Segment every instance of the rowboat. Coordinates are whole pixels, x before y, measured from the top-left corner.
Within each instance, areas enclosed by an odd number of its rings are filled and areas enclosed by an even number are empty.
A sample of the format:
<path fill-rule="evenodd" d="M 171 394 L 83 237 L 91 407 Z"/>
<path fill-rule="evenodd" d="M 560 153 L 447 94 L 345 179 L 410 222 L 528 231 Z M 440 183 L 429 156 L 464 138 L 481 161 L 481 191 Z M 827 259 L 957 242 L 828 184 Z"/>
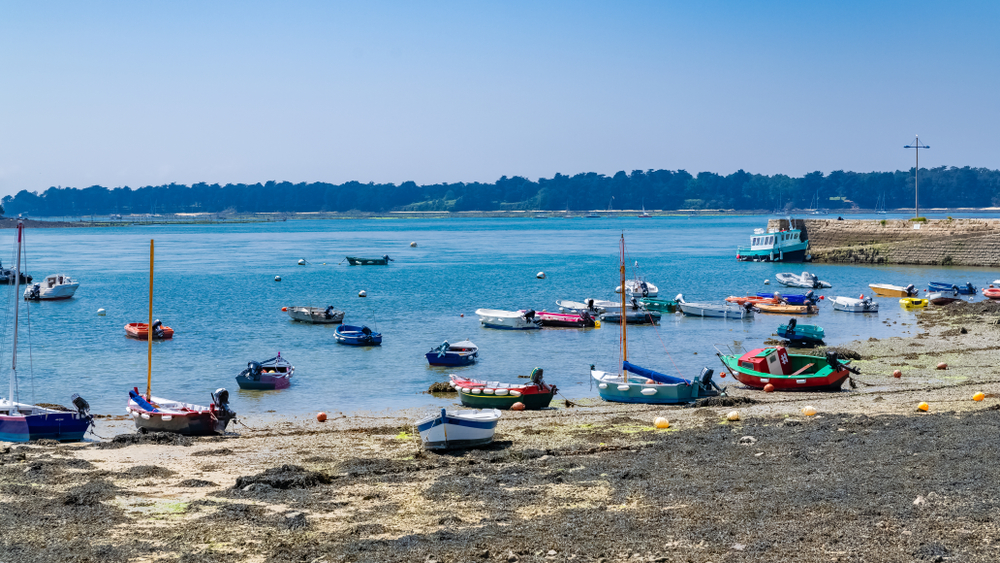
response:
<path fill-rule="evenodd" d="M 954 302 L 964 300 L 950 292 L 946 293 L 942 292 L 936 292 L 927 294 L 927 299 L 932 305 L 941 306 Z"/>
<path fill-rule="evenodd" d="M 991 300 L 1000 300 L 1000 288 L 995 288 L 992 287 L 988 288 L 983 288 L 983 295 Z"/>
<path fill-rule="evenodd" d="M 977 290 L 970 281 L 963 285 L 957 284 L 949 284 L 945 282 L 932 282 L 934 281 L 928 283 L 928 291 L 931 292 L 952 293 L 956 294 L 975 295 Z"/>
<path fill-rule="evenodd" d="M 516 403 L 521 402 L 527 410 L 535 410 L 548 407 L 557 390 L 556 386 L 547 384 L 543 380 L 543 369 L 536 368 L 531 372 L 530 383 L 524 384 L 508 384 L 495 381 L 488 381 L 459 377 L 455 375 L 450 376 L 452 386 L 459 394 L 461 405 L 476 408 L 483 408 L 508 409 Z"/>
<path fill-rule="evenodd" d="M 833 309 L 839 311 L 857 313 L 878 313 L 878 303 L 873 302 L 871 298 L 854 298 L 838 296 L 831 299 Z"/>
<path fill-rule="evenodd" d="M 761 312 L 775 314 L 818 314 L 819 308 L 811 304 L 801 305 L 792 305 L 781 303 L 776 304 L 768 303 L 758 303 L 754 306 Z"/>
<path fill-rule="evenodd" d="M 912 283 L 906 287 L 888 284 L 869 284 L 869 288 L 879 296 L 892 297 L 909 297 L 917 295 L 918 291 Z"/>
<path fill-rule="evenodd" d="M 380 258 L 364 258 L 347 256 L 346 259 L 351 266 L 374 265 L 388 265 L 388 262 L 393 261 L 388 255 L 384 255 Z"/>
<path fill-rule="evenodd" d="M 595 324 L 595 316 L 586 311 L 579 313 L 558 313 L 542 311 L 534 314 L 539 321 L 542 327 L 561 327 L 578 328 L 593 327 Z M 521 313 L 526 313 L 526 310 L 522 310 Z"/>
<path fill-rule="evenodd" d="M 276 357 L 260 362 L 250 361 L 247 368 L 237 375 L 236 379 L 241 389 L 248 390 L 276 390 L 290 387 L 290 379 L 294 373 L 294 367 L 286 359 L 281 357 L 280 351 Z"/>
<path fill-rule="evenodd" d="M 55 274 L 46 277 L 43 282 L 34 284 L 26 287 L 23 296 L 25 300 L 59 300 L 72 298 L 80 284 L 68 276 L 61 274 Z"/>
<path fill-rule="evenodd" d="M 430 415 L 416 422 L 416 426 L 425 449 L 438 450 L 460 449 L 486 445 L 493 441 L 496 425 L 502 413 L 497 409 L 479 410 L 461 410 L 448 412 L 443 407 L 439 413 Z"/>
<path fill-rule="evenodd" d="M 497 329 L 512 330 L 522 330 L 541 329 L 541 324 L 540 319 L 536 318 L 535 310 L 528 310 L 524 312 L 487 309 L 478 309 L 475 313 L 479 318 L 481 323 L 484 327 Z"/>
<path fill-rule="evenodd" d="M 807 345 L 821 345 L 825 336 L 825 332 L 823 328 L 816 325 L 798 324 L 797 319 L 793 318 L 786 324 L 779 325 L 776 331 L 777 335 L 788 340 L 793 344 L 799 343 Z"/>
<path fill-rule="evenodd" d="M 783 285 L 790 287 L 808 288 L 813 289 L 830 288 L 831 284 L 827 282 L 819 280 L 816 275 L 804 271 L 801 275 L 790 273 L 779 273 L 775 275 L 775 279 Z"/>
<path fill-rule="evenodd" d="M 287 313 L 293 320 L 318 324 L 338 324 L 342 322 L 346 312 L 335 309 L 332 305 L 325 308 L 311 307 L 287 307 Z"/>
<path fill-rule="evenodd" d="M 124 328 L 127 336 L 144 340 L 148 339 L 148 327 L 151 326 L 147 323 L 127 323 Z M 174 334 L 174 330 L 162 324 L 159 320 L 155 320 L 152 324 L 153 328 L 153 340 L 171 339 Z"/>
<path fill-rule="evenodd" d="M 475 362 L 478 357 L 478 352 L 479 348 L 469 340 L 465 340 L 452 344 L 445 340 L 440 346 L 431 350 L 424 355 L 431 366 L 462 366 L 469 365 Z"/>
<path fill-rule="evenodd" d="M 640 308 L 638 309 L 625 309 L 625 322 L 628 324 L 658 324 L 662 315 L 656 311 L 648 311 Z M 620 324 L 622 316 L 621 309 L 609 311 L 601 314 L 600 317 L 601 321 L 611 324 Z"/>
<path fill-rule="evenodd" d="M 657 297 L 659 288 L 651 283 L 637 278 L 637 279 L 626 280 L 623 284 L 616 287 L 615 293 L 621 293 L 624 285 L 625 291 L 628 295 L 634 295 L 638 297 Z"/>
<path fill-rule="evenodd" d="M 357 326 L 342 324 L 336 328 L 334 335 L 337 342 L 341 344 L 356 346 L 379 346 L 382 342 L 382 337 L 381 333 L 372 331 L 368 326 Z"/>
<path fill-rule="evenodd" d="M 859 373 L 857 370 L 838 360 L 836 352 L 828 351 L 825 357 L 789 354 L 783 346 L 754 349 L 740 356 L 719 354 L 720 359 L 729 373 L 740 382 L 750 387 L 760 389 L 769 384 L 777 391 L 802 391 L 839 390 L 851 373 Z"/>
<path fill-rule="evenodd" d="M 791 305 L 803 305 L 808 303 L 817 304 L 819 299 L 815 296 L 813 291 L 808 291 L 804 294 L 784 294 L 779 292 L 769 293 L 757 293 L 756 296 L 763 298 L 776 298 Z"/>
<path fill-rule="evenodd" d="M 911 309 L 922 308 L 927 307 L 929 303 L 928 299 L 920 298 L 904 297 L 899 300 L 900 305 L 907 309 Z"/>
<path fill-rule="evenodd" d="M 655 311 L 663 313 L 675 313 L 677 310 L 677 303 L 675 300 L 659 299 L 644 297 L 637 300 L 641 307 L 649 311 Z"/>
<path fill-rule="evenodd" d="M 743 319 L 752 318 L 753 315 L 752 304 L 740 305 L 725 302 L 721 303 L 710 303 L 700 302 L 689 303 L 684 300 L 683 294 L 680 294 L 675 298 L 678 303 L 678 307 L 684 315 L 698 317 L 726 318 Z"/>

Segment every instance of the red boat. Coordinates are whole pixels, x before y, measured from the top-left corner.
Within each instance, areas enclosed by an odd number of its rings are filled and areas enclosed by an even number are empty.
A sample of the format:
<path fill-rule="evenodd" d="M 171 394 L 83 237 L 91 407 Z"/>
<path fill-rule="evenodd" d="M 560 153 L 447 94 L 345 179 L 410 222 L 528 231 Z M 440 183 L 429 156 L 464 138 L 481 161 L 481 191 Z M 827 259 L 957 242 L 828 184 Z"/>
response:
<path fill-rule="evenodd" d="M 535 410 L 548 407 L 557 390 L 556 386 L 547 384 L 543 380 L 543 369 L 536 368 L 532 371 L 530 382 L 525 384 L 507 384 L 496 381 L 485 381 L 450 375 L 451 385 L 459 394 L 462 405 L 474 408 L 485 408 L 510 409 L 513 404 L 521 402 L 527 410 Z"/>
<path fill-rule="evenodd" d="M 770 383 L 776 391 L 805 391 L 838 390 L 851 374 L 859 371 L 839 361 L 835 352 L 827 352 L 826 357 L 789 354 L 783 346 L 754 349 L 738 357 L 734 355 L 719 355 L 728 372 L 740 382 L 750 387 L 761 389 Z"/>
<path fill-rule="evenodd" d="M 1000 288 L 995 288 L 992 287 L 988 288 L 984 288 L 983 291 L 984 296 L 992 300 L 1000 300 Z"/>
<path fill-rule="evenodd" d="M 558 313 L 542 311 L 535 313 L 535 318 L 540 321 L 541 326 L 546 327 L 567 327 L 578 328 L 593 327 L 595 324 L 594 319 L 587 310 L 580 313 Z M 520 313 L 526 313 L 523 309 Z"/>
<path fill-rule="evenodd" d="M 127 336 L 144 340 L 148 340 L 148 330 L 149 324 L 145 323 L 127 323 L 124 328 Z M 162 325 L 158 320 L 153 323 L 153 340 L 167 339 L 171 339 L 174 333 L 173 329 Z"/>

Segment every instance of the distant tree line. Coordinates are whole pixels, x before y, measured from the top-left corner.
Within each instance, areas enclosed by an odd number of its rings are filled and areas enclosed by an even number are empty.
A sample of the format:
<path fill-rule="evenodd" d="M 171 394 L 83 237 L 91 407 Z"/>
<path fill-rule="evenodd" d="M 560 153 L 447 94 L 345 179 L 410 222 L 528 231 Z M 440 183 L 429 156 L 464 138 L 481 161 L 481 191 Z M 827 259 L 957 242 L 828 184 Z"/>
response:
<path fill-rule="evenodd" d="M 204 212 L 385 212 L 395 210 L 457 211 L 633 209 L 677 210 L 682 209 L 787 210 L 817 207 L 833 210 L 854 208 L 873 209 L 881 204 L 890 209 L 913 207 L 914 177 L 913 170 L 863 173 L 838 171 L 825 175 L 816 171 L 797 178 L 779 174 L 770 176 L 739 171 L 725 176 L 705 171 L 694 176 L 683 170 L 622 171 L 612 176 L 588 173 L 532 181 L 521 177 L 502 177 L 495 182 L 421 185 L 411 182 L 384 184 L 349 182 L 342 184 L 273 182 L 250 184 L 210 184 L 146 186 L 141 188 L 92 186 L 87 188 L 52 187 L 41 193 L 24 191 L 2 198 L 3 208 L 11 215 L 56 216 Z M 981 207 L 1000 206 L 1000 171 L 982 168 L 940 167 L 920 170 L 920 207 Z"/>

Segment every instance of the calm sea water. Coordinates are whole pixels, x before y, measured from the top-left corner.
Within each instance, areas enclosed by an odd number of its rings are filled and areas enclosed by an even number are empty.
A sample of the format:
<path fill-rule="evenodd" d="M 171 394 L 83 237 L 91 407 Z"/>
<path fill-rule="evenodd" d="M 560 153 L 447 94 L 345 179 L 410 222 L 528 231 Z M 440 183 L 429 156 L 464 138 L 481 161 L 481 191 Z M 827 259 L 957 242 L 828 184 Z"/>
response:
<path fill-rule="evenodd" d="M 70 393 L 80 392 L 99 413 L 123 413 L 129 388 L 146 386 L 146 343 L 125 338 L 123 325 L 147 320 L 149 239 L 156 239 L 154 315 L 176 330 L 175 339 L 153 345 L 153 390 L 156 395 L 205 404 L 216 387 L 230 388 L 234 408 L 242 413 L 376 410 L 451 404 L 421 392 L 453 370 L 473 377 L 514 381 L 537 366 L 569 398 L 596 396 L 589 383 L 589 365 L 614 370 L 617 357 L 617 326 L 585 330 L 500 331 L 482 328 L 473 312 L 478 308 L 556 310 L 555 299 L 613 298 L 618 279 L 618 239 L 625 233 L 630 268 L 657 284 L 664 298 L 683 293 L 689 301 L 720 300 L 729 295 L 782 289 L 762 284 L 779 272 L 810 270 L 834 285 L 825 296 L 869 294 L 867 283 L 914 284 L 925 287 L 930 280 L 987 284 L 1000 274 L 986 269 L 902 266 L 791 265 L 736 263 L 735 251 L 766 218 L 681 218 L 331 220 L 242 225 L 129 227 L 101 229 L 40 229 L 27 231 L 27 271 L 38 280 L 52 273 L 66 273 L 82 283 L 76 297 L 67 301 L 22 304 L 22 319 L 30 318 L 19 344 L 19 397 L 22 401 L 68 403 Z M 704 366 L 719 368 L 713 345 L 725 350 L 736 341 L 749 349 L 769 337 L 786 317 L 761 314 L 748 321 L 686 318 L 666 315 L 660 327 L 630 327 L 630 356 L 636 363 L 668 373 L 691 377 Z M 809 320 L 824 327 L 831 345 L 860 338 L 913 334 L 915 314 L 899 308 L 896 299 L 880 298 L 882 310 L 878 315 L 851 315 L 828 308 Z M 382 347 L 364 349 L 335 344 L 332 327 L 291 322 L 281 306 L 333 306 L 346 310 L 348 323 L 375 326 L 385 335 Z M 274 392 L 239 391 L 233 378 L 249 361 L 269 358 L 279 352 L 297 367 L 291 389 Z M 423 354 L 443 341 L 468 338 L 481 347 L 479 364 L 455 370 L 428 367 Z M 7 311 L 3 316 L 1 395 L 6 396 L 10 359 L 11 291 L 7 291 Z M 396 260 L 387 267 L 352 267 L 340 263 L 346 255 L 381 256 L 387 253 Z M 12 265 L 13 231 L 2 232 L 4 265 Z M 311 264 L 295 265 L 301 257 Z"/>

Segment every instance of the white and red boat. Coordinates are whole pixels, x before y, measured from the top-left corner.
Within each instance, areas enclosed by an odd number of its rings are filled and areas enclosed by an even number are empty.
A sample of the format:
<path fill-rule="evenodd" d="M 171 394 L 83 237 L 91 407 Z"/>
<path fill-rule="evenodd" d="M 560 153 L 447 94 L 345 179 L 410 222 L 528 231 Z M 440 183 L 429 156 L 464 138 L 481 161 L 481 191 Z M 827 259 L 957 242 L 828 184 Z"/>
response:
<path fill-rule="evenodd" d="M 596 318 L 587 311 L 583 311 L 579 313 L 559 313 L 542 311 L 535 313 L 535 317 L 543 327 L 568 327 L 577 328 L 594 327 Z M 520 313 L 527 313 L 527 310 L 521 310 Z"/>
<path fill-rule="evenodd" d="M 991 288 L 983 288 L 983 295 L 991 300 L 1000 300 L 1000 288 L 989 287 Z"/>

